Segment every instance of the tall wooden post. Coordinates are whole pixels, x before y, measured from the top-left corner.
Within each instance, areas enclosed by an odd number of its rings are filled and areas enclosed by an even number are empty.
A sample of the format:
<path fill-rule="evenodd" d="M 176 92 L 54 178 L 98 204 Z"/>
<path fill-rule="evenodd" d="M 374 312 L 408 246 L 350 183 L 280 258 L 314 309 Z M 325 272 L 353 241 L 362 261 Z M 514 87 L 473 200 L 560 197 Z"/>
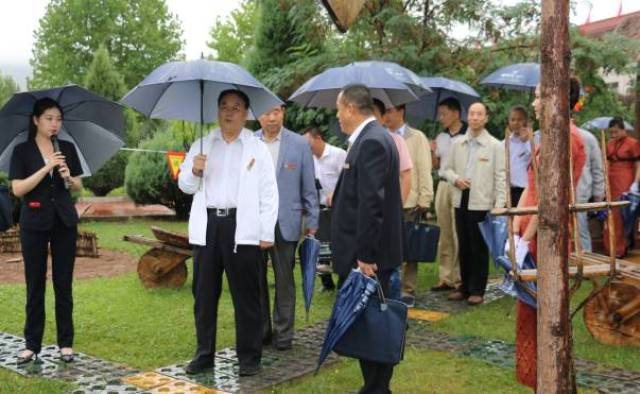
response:
<path fill-rule="evenodd" d="M 636 138 L 640 137 L 640 60 L 638 60 L 636 70 L 636 75 L 635 98 L 635 121 L 634 125 Z"/>
<path fill-rule="evenodd" d="M 572 185 L 569 172 L 570 126 L 570 114 L 569 101 L 570 81 L 569 0 L 542 0 L 541 47 L 541 91 L 542 113 L 540 121 L 542 129 L 539 191 L 538 274 L 537 391 L 546 394 L 575 392 L 575 387 L 572 373 L 571 339 L 571 324 L 569 316 L 569 277 L 568 272 L 569 234 L 569 189 Z"/>

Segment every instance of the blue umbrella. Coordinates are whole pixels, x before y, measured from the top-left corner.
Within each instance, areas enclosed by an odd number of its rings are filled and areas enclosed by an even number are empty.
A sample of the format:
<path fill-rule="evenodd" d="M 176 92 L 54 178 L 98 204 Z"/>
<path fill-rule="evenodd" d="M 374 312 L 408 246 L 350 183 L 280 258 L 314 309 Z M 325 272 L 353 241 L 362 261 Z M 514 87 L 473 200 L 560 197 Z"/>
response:
<path fill-rule="evenodd" d="M 480 231 L 485 241 L 497 268 L 502 268 L 505 272 L 504 279 L 500 287 L 504 292 L 518 298 L 522 301 L 535 308 L 537 304 L 536 300 L 525 288 L 533 292 L 537 291 L 537 285 L 533 282 L 514 282 L 509 274 L 512 269 L 512 265 L 510 259 L 504 254 L 504 247 L 508 237 L 507 218 L 488 214 L 484 221 L 478 224 Z M 536 266 L 530 253 L 526 255 L 523 265 L 520 269 L 535 269 Z"/>
<path fill-rule="evenodd" d="M 376 292 L 377 286 L 376 280 L 366 276 L 357 270 L 352 270 L 338 293 L 326 331 L 323 345 L 320 352 L 316 369 L 316 373 L 329 354 L 340 339 L 357 318 L 364 310 L 369 300 L 370 296 Z"/>
<path fill-rule="evenodd" d="M 200 133 L 202 137 L 203 124 L 218 121 L 218 109 L 217 100 L 223 90 L 236 89 L 245 93 L 250 99 L 250 116 L 256 118 L 273 107 L 284 104 L 281 100 L 248 72 L 240 66 L 232 63 L 200 59 L 186 62 L 172 62 L 161 65 L 153 71 L 120 101 L 151 118 L 173 120 L 171 119 L 199 122 L 201 126 Z"/>
<path fill-rule="evenodd" d="M 412 71 L 396 63 L 384 61 L 358 61 L 350 64 L 358 67 L 371 68 L 379 68 L 385 71 L 398 81 L 401 82 L 409 87 L 415 95 L 419 97 L 431 94 L 432 90 L 419 76 Z"/>
<path fill-rule="evenodd" d="M 516 90 L 532 91 L 540 82 L 541 77 L 540 66 L 538 63 L 519 63 L 500 68 L 487 76 L 480 82 L 480 84 L 492 87 Z"/>
<path fill-rule="evenodd" d="M 318 107 L 334 109 L 336 105 L 336 100 L 339 93 L 346 85 L 361 84 L 369 88 L 373 97 L 379 99 L 387 106 L 395 106 L 408 103 L 419 99 L 408 86 L 397 80 L 390 74 L 381 68 L 354 66 L 353 64 L 341 67 L 330 68 L 308 80 L 290 96 L 289 100 L 306 107 Z"/>
<path fill-rule="evenodd" d="M 609 123 L 614 117 L 599 117 L 586 122 L 581 127 L 585 129 L 609 129 Z M 626 130 L 634 130 L 634 126 L 626 121 L 624 123 Z"/>
<path fill-rule="evenodd" d="M 44 90 L 16 93 L 4 106 L 0 111 L 0 169 L 8 172 L 12 153 L 16 144 L 26 141 L 33 108 L 35 101 L 42 98 L 50 98 L 56 100 L 63 110 L 64 116 L 59 138 L 74 143 L 83 168 L 83 175 L 90 175 L 95 172 L 124 145 L 125 125 L 123 110 L 121 105 L 100 96 L 77 85 L 68 85 Z"/>
<path fill-rule="evenodd" d="M 635 224 L 637 219 L 640 214 L 640 193 L 629 191 L 622 194 L 620 200 L 624 201 L 628 201 L 631 203 L 621 208 L 621 215 L 623 219 L 624 229 L 624 237 L 634 243 Z M 620 236 L 618 233 L 616 236 Z"/>
<path fill-rule="evenodd" d="M 447 98 L 452 97 L 456 99 L 461 103 L 462 109 L 461 117 L 466 120 L 466 111 L 470 105 L 479 100 L 480 96 L 479 93 L 466 83 L 459 81 L 443 77 L 422 77 L 423 83 L 431 89 L 435 93 L 431 94 L 421 95 L 419 101 L 413 102 L 407 105 L 407 116 L 418 119 L 422 119 L 437 120 L 437 110 L 439 102 Z"/>
<path fill-rule="evenodd" d="M 314 287 L 316 268 L 318 262 L 321 243 L 314 236 L 307 236 L 301 244 L 299 248 L 299 253 L 301 269 L 302 283 L 302 287 L 305 304 L 305 310 L 308 318 L 310 308 L 312 300 Z"/>

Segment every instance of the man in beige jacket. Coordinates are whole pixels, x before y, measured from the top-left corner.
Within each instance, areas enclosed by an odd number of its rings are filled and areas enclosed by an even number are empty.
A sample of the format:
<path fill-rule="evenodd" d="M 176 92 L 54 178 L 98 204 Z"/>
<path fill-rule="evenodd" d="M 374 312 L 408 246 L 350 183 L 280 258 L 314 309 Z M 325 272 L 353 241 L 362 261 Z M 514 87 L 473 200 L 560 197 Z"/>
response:
<path fill-rule="evenodd" d="M 424 133 L 407 125 L 404 120 L 405 110 L 404 106 L 387 108 L 384 119 L 389 130 L 402 136 L 405 140 L 413 166 L 411 173 L 411 185 L 409 194 L 403 205 L 405 221 L 414 221 L 417 216 L 423 216 L 428 210 L 433 199 L 433 183 L 431 171 L 432 165 L 430 144 Z M 403 290 L 402 300 L 409 306 L 413 306 L 415 301 L 415 294 L 417 286 L 417 263 L 404 263 L 402 280 Z"/>
<path fill-rule="evenodd" d="M 456 187 L 451 191 L 452 203 L 455 209 L 456 231 L 458 235 L 462 285 L 458 291 L 450 294 L 449 300 L 466 300 L 471 305 L 478 305 L 482 303 L 488 276 L 489 262 L 488 250 L 477 225 L 484 220 L 489 210 L 505 206 L 505 167 L 504 144 L 489 134 L 485 128 L 488 118 L 486 106 L 481 103 L 474 103 L 468 110 L 468 133 L 454 141 L 444 170 L 444 175 L 448 181 Z"/>

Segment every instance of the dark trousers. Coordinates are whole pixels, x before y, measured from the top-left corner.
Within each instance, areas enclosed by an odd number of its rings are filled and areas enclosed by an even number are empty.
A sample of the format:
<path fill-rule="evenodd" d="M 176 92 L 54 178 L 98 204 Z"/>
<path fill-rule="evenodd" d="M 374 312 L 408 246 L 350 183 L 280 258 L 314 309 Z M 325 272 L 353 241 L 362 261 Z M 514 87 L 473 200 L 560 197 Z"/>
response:
<path fill-rule="evenodd" d="M 365 383 L 358 393 L 363 394 L 384 394 L 391 393 L 390 388 L 390 383 L 393 373 L 394 364 L 387 364 L 362 360 L 359 360 L 362 375 Z M 385 295 L 389 294 L 390 288 L 390 277 L 394 270 L 387 270 L 383 271 L 379 271 L 377 275 Z"/>
<path fill-rule="evenodd" d="M 72 282 L 76 250 L 77 226 L 66 227 L 57 216 L 52 229 L 44 231 L 21 229 L 20 234 L 22 253 L 24 263 L 27 295 L 26 312 L 26 321 L 24 329 L 24 333 L 26 340 L 26 348 L 36 353 L 40 353 L 45 323 L 45 296 L 48 248 L 50 243 L 52 260 L 52 275 L 55 298 L 55 310 L 57 334 L 57 341 L 59 348 L 72 347 L 74 338 Z"/>
<path fill-rule="evenodd" d="M 333 290 L 337 287 L 336 286 L 333 280 L 332 275 L 331 273 L 323 273 L 318 275 L 320 277 L 323 288 L 327 290 Z"/>
<path fill-rule="evenodd" d="M 511 186 L 510 190 L 512 207 L 517 207 L 521 196 L 524 190 L 524 188 L 519 187 Z"/>
<path fill-rule="evenodd" d="M 296 293 L 294 275 L 295 253 L 297 242 L 284 240 L 277 224 L 276 226 L 274 246 L 267 251 L 270 258 L 274 272 L 275 280 L 275 290 L 273 314 L 273 324 L 271 318 L 271 312 L 267 279 L 266 258 L 264 262 L 260 287 L 261 293 L 261 310 L 264 325 L 262 337 L 266 339 L 273 335 L 274 344 L 288 345 L 292 342 L 294 333 L 295 311 Z"/>
<path fill-rule="evenodd" d="M 261 252 L 258 246 L 248 245 L 236 245 L 234 240 L 236 225 L 235 216 L 217 217 L 211 209 L 208 214 L 206 246 L 194 246 L 194 255 L 193 292 L 195 300 L 194 310 L 197 339 L 197 348 L 194 361 L 205 364 L 213 362 L 216 345 L 216 337 L 218 304 L 222 289 L 222 273 L 226 273 L 234 309 L 236 336 L 236 352 L 241 366 L 254 366 L 260 363 L 262 352 L 261 332 L 262 322 L 260 311 L 259 282 L 260 267 L 262 260 Z"/>
<path fill-rule="evenodd" d="M 488 259 L 488 250 L 479 229 L 478 224 L 484 220 L 488 211 L 478 211 L 468 210 L 469 190 L 463 191 L 460 208 L 455 209 L 456 230 L 458 238 L 462 284 L 461 291 L 466 295 L 474 295 L 483 296 L 485 291 L 488 277 L 489 264 Z"/>

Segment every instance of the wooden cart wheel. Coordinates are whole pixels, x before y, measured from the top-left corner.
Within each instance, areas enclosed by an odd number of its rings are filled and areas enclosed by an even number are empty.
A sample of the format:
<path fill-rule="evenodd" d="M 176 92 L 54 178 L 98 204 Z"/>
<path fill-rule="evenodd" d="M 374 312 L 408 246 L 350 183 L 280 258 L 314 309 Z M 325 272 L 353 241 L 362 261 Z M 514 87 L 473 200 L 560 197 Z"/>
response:
<path fill-rule="evenodd" d="M 155 248 L 153 248 L 148 251 L 140 258 L 137 269 L 139 277 L 145 287 L 150 288 L 158 287 L 179 288 L 185 284 L 187 276 L 187 269 L 185 263 L 189 256 Z"/>
<path fill-rule="evenodd" d="M 616 281 L 610 284 L 600 292 L 600 297 L 595 297 L 585 305 L 583 314 L 586 327 L 596 340 L 602 343 L 611 345 L 640 346 L 640 309 L 640 285 Z M 607 306 L 606 310 L 602 306 L 603 304 Z"/>

